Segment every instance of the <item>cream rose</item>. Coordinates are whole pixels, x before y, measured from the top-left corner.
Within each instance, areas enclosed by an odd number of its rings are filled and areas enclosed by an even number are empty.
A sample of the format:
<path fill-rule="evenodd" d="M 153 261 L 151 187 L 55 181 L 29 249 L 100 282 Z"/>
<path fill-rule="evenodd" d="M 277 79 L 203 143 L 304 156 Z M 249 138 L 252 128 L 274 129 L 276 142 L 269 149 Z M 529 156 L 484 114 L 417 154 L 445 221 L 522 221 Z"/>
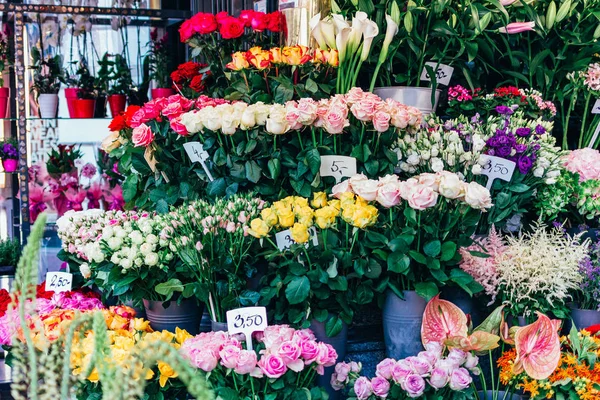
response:
<path fill-rule="evenodd" d="M 200 113 L 196 110 L 188 112 L 181 115 L 180 120 L 181 124 L 183 124 L 188 132 L 191 134 L 199 132 L 203 129 L 203 125 L 200 117 Z"/>
<path fill-rule="evenodd" d="M 271 106 L 268 117 L 266 121 L 266 128 L 267 132 L 275 135 L 279 135 L 284 133 L 289 130 L 289 124 L 286 118 L 287 114 L 285 106 L 277 104 Z"/>
<path fill-rule="evenodd" d="M 376 201 L 385 208 L 389 208 L 395 206 L 399 204 L 401 199 L 401 182 L 390 182 L 378 187 Z"/>
<path fill-rule="evenodd" d="M 438 197 L 438 193 L 429 187 L 422 185 L 418 185 L 414 187 L 408 197 L 408 202 L 410 207 L 416 210 L 423 210 L 435 206 L 437 202 Z"/>
<path fill-rule="evenodd" d="M 464 201 L 472 207 L 476 209 L 483 210 L 490 208 L 493 206 L 490 193 L 488 189 L 479 184 L 475 182 L 471 182 L 465 186 L 465 196 Z"/>
<path fill-rule="evenodd" d="M 457 175 L 452 173 L 443 173 L 445 174 L 440 174 L 439 193 L 443 196 L 449 199 L 456 199 L 464 197 L 464 187 L 463 183 Z"/>

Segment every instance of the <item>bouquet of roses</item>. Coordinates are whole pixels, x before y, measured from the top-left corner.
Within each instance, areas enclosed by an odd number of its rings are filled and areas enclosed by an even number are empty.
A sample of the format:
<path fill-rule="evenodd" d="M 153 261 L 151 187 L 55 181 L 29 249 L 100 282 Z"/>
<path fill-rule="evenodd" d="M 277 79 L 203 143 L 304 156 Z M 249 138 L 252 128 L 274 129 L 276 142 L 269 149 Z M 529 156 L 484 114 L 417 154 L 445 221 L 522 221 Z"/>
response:
<path fill-rule="evenodd" d="M 274 325 L 257 334 L 254 350 L 245 346 L 234 336 L 230 336 L 225 332 L 216 332 L 202 333 L 195 337 L 186 340 L 181 347 L 180 351 L 190 362 L 193 366 L 207 372 L 207 379 L 211 387 L 220 398 L 270 399 L 279 400 L 294 398 L 298 396 L 310 396 L 313 400 L 326 398 L 321 388 L 316 387 L 315 376 L 324 374 L 324 368 L 334 366 L 337 360 L 337 354 L 331 345 L 316 341 L 313 332 L 307 329 L 295 330 L 286 325 Z"/>
<path fill-rule="evenodd" d="M 206 70 L 207 65 L 205 64 L 189 61 L 178 66 L 176 70 L 171 73 L 171 77 L 173 84 L 179 92 L 181 94 L 187 98 L 196 98 L 206 91 L 206 81 L 208 74 Z"/>
<path fill-rule="evenodd" d="M 262 210 L 260 218 L 252 220 L 248 233 L 260 239 L 266 246 L 263 255 L 269 262 L 269 269 L 264 279 L 265 284 L 261 292 L 261 303 L 267 305 L 274 301 L 274 317 L 276 321 L 284 320 L 299 326 L 308 327 L 313 319 L 325 323 L 326 334 L 332 337 L 342 330 L 343 322 L 350 323 L 357 305 L 369 304 L 373 300 L 375 291 L 379 290 L 373 283 L 381 273 L 382 268 L 360 244 L 369 234 L 368 228 L 376 222 L 378 215 L 377 209 L 361 198 L 348 193 L 339 199 L 328 200 L 325 192 L 314 193 L 312 199 L 297 197 L 288 197 L 275 202 L 271 206 Z"/>
<path fill-rule="evenodd" d="M 264 204 L 262 200 L 245 195 L 238 195 L 225 199 L 219 199 L 212 204 L 200 199 L 174 210 L 166 217 L 170 222 L 163 232 L 185 267 L 185 273 L 191 277 L 193 282 L 183 288 L 184 296 L 188 297 L 188 293 L 193 293 L 198 299 L 206 304 L 211 319 L 216 322 L 226 322 L 226 311 L 237 308 L 256 305 L 259 299 L 259 293 L 247 288 L 247 280 L 256 273 L 254 259 L 256 239 L 248 234 L 250 221 L 259 216 Z M 181 286 L 180 281 L 175 278 L 165 284 L 166 287 L 176 288 Z"/>

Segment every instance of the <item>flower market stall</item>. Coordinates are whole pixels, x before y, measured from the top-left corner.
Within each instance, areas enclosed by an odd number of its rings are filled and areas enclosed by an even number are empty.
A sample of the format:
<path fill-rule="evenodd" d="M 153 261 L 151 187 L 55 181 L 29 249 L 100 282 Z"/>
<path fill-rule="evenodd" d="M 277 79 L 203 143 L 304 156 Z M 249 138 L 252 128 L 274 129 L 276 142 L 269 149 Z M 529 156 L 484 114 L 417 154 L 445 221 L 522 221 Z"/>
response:
<path fill-rule="evenodd" d="M 62 6 L 12 3 L 0 6 L 0 13 L 9 17 L 0 39 L 0 71 L 7 71 L 17 95 L 7 115 L 0 153 L 5 173 L 13 175 L 14 203 L 20 206 L 20 223 L 13 227 L 15 239 L 2 242 L 3 260 L 14 274 L 10 285 L 0 286 L 0 341 L 11 399 L 284 399 L 414 399 L 435 400 L 600 399 L 600 150 L 600 2 L 575 0 L 452 0 L 280 2 L 191 2 L 173 7 L 137 1 Z M 34 123 L 59 130 L 56 144 L 38 148 Z M 59 247 L 56 268 L 49 268 L 48 241 Z M 97 39 L 109 24 L 116 50 Z M 102 124 L 100 136 L 77 137 L 97 124 Z"/>

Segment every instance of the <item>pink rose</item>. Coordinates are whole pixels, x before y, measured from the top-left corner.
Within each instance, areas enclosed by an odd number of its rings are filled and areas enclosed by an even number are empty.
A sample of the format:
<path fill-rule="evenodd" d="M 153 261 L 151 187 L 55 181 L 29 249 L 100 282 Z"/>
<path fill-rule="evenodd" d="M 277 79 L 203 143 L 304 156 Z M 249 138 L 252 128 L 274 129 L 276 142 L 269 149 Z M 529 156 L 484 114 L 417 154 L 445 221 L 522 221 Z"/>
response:
<path fill-rule="evenodd" d="M 341 198 L 342 193 L 352 192 L 351 188 L 350 187 L 349 180 L 345 180 L 335 185 L 332 189 L 332 196 L 338 199 Z"/>
<path fill-rule="evenodd" d="M 385 132 L 389 129 L 391 116 L 387 113 L 383 111 L 379 111 L 377 112 L 376 112 L 373 118 L 373 124 L 376 131 L 381 133 Z"/>
<path fill-rule="evenodd" d="M 431 352 L 435 354 L 439 357 L 441 357 L 443 351 L 443 347 L 440 343 L 431 341 L 424 345 L 426 351 Z"/>
<path fill-rule="evenodd" d="M 303 98 L 298 101 L 296 109 L 299 118 L 298 119 L 299 122 L 306 126 L 312 125 L 315 120 L 316 120 L 317 116 L 317 103 L 313 99 L 309 98 Z"/>
<path fill-rule="evenodd" d="M 289 108 L 287 109 L 286 118 L 285 116 L 287 123 L 288 123 L 291 130 L 298 130 L 302 128 L 303 126 L 299 121 L 299 114 L 296 108 Z"/>
<path fill-rule="evenodd" d="M 431 370 L 432 366 L 426 359 L 422 359 L 418 357 L 412 356 L 405 359 L 410 363 L 410 364 L 414 372 L 419 375 L 424 376 L 428 374 Z"/>
<path fill-rule="evenodd" d="M 425 361 L 430 364 L 428 365 L 434 366 L 438 360 L 439 358 L 439 354 L 435 352 L 431 351 L 423 351 L 418 354 L 418 358 Z"/>
<path fill-rule="evenodd" d="M 267 377 L 272 378 L 279 378 L 287 372 L 287 367 L 283 360 L 278 356 L 271 354 L 267 354 L 262 357 L 258 363 L 258 365 L 261 370 Z"/>
<path fill-rule="evenodd" d="M 465 362 L 467 357 L 467 353 L 465 351 L 458 349 L 451 349 L 447 357 L 447 360 L 450 360 L 456 363 L 456 365 L 460 366 L 461 365 Z"/>
<path fill-rule="evenodd" d="M 214 356 L 213 352 L 209 351 L 201 351 L 196 353 L 192 359 L 191 358 L 192 365 L 206 372 L 209 372 L 216 368 L 218 361 L 217 357 Z"/>
<path fill-rule="evenodd" d="M 600 179 L 600 151 L 589 148 L 585 148 L 571 151 L 564 162 L 564 167 L 571 172 L 579 174 L 580 182 L 593 179 Z"/>
<path fill-rule="evenodd" d="M 424 392 L 426 385 L 425 380 L 420 376 L 416 374 L 409 374 L 406 378 L 401 384 L 402 389 L 412 398 L 420 397 Z"/>
<path fill-rule="evenodd" d="M 341 134 L 345 127 L 349 126 L 349 121 L 342 111 L 337 108 L 331 108 L 324 117 L 323 126 L 329 134 Z"/>
<path fill-rule="evenodd" d="M 359 377 L 354 384 L 354 391 L 357 397 L 357 399 L 362 400 L 368 399 L 371 394 L 373 393 L 371 383 L 369 379 L 365 377 Z"/>
<path fill-rule="evenodd" d="M 136 147 L 141 147 L 139 146 L 148 147 L 154 140 L 154 134 L 150 128 L 145 124 L 141 124 L 141 125 L 133 129 L 132 136 L 132 141 Z"/>
<path fill-rule="evenodd" d="M 181 117 L 179 116 L 170 120 L 170 126 L 173 131 L 182 136 L 187 136 L 190 134 L 189 133 L 185 125 L 181 123 Z"/>
<path fill-rule="evenodd" d="M 287 325 L 272 325 L 264 329 L 263 336 L 262 341 L 268 350 L 272 350 L 276 351 L 283 342 L 287 341 L 292 340 L 295 330 Z"/>
<path fill-rule="evenodd" d="M 383 102 L 378 98 L 374 98 L 364 97 L 364 98 L 353 104 L 350 109 L 352 113 L 358 120 L 363 121 L 372 121 L 376 113 L 379 109 L 383 107 Z"/>
<path fill-rule="evenodd" d="M 345 379 L 341 379 L 340 377 L 337 373 L 333 373 L 331 376 L 330 383 L 331 387 L 336 391 L 338 391 L 344 388 L 346 383 Z"/>
<path fill-rule="evenodd" d="M 183 112 L 183 109 L 180 103 L 177 102 L 173 102 L 173 103 L 166 104 L 168 105 L 163 109 L 162 110 L 162 114 L 170 119 L 180 116 Z"/>
<path fill-rule="evenodd" d="M 478 363 L 478 357 L 469 352 L 467 355 L 464 365 L 464 367 L 468 369 L 477 376 L 480 371 L 477 369 Z"/>
<path fill-rule="evenodd" d="M 390 384 L 388 380 L 378 376 L 371 380 L 371 383 L 373 394 L 381 398 L 386 398 L 389 392 L 390 388 Z"/>
<path fill-rule="evenodd" d="M 390 358 L 386 358 L 377 365 L 376 370 L 376 376 L 378 376 L 388 380 L 393 378 L 392 377 L 392 373 L 393 369 L 396 364 L 395 360 Z"/>
<path fill-rule="evenodd" d="M 304 365 L 303 361 L 299 359 L 301 352 L 300 346 L 293 341 L 287 341 L 282 343 L 279 349 L 278 354 L 287 366 L 289 368 L 295 372 L 299 372 L 304 369 Z"/>
<path fill-rule="evenodd" d="M 242 375 L 251 373 L 256 367 L 257 363 L 257 357 L 255 351 L 245 350 L 240 350 L 236 365 L 234 371 L 238 374 Z"/>
<path fill-rule="evenodd" d="M 317 359 L 317 363 L 325 367 L 330 367 L 335 365 L 338 356 L 336 350 L 329 344 L 328 344 L 322 342 L 318 344 L 319 349 L 319 353 Z"/>
<path fill-rule="evenodd" d="M 452 390 L 456 391 L 460 391 L 465 389 L 470 386 L 472 382 L 472 378 L 469 373 L 465 368 L 458 368 L 453 371 L 450 377 L 450 383 L 449 385 Z"/>
<path fill-rule="evenodd" d="M 412 372 L 412 368 L 410 364 L 405 360 L 399 360 L 392 368 L 392 379 L 398 384 L 402 384 L 405 380 Z"/>
<path fill-rule="evenodd" d="M 331 103 L 330 99 L 323 99 L 318 101 L 316 113 L 317 113 L 317 118 L 314 122 L 314 126 L 318 128 L 323 127 L 324 125 L 325 116 L 326 116 L 330 108 L 330 103 Z"/>
<path fill-rule="evenodd" d="M 295 339 L 304 340 L 316 340 L 316 338 L 312 330 L 308 329 L 299 329 L 294 332 L 294 337 Z"/>
<path fill-rule="evenodd" d="M 449 377 L 448 373 L 445 369 L 441 368 L 434 368 L 431 373 L 429 379 L 429 383 L 433 388 L 437 389 L 441 389 L 446 386 L 449 381 Z"/>
<path fill-rule="evenodd" d="M 408 202 L 410 207 L 416 210 L 423 210 L 437 205 L 438 193 L 429 187 L 422 185 L 417 185 L 408 196 Z"/>
<path fill-rule="evenodd" d="M 358 87 L 354 87 L 345 95 L 347 103 L 351 105 L 360 101 L 363 99 L 365 93 L 362 89 Z"/>
<path fill-rule="evenodd" d="M 418 180 L 419 184 L 430 187 L 435 191 L 439 191 L 440 177 L 438 174 L 428 173 L 424 173 L 414 177 Z"/>
<path fill-rule="evenodd" d="M 145 110 L 142 108 L 140 109 L 134 113 L 131 119 L 131 128 L 135 128 L 146 122 L 147 122 L 151 119 L 146 116 Z"/>
<path fill-rule="evenodd" d="M 335 374 L 337 375 L 337 379 L 342 382 L 346 381 L 348 377 L 348 375 L 351 371 L 351 367 L 348 363 L 343 362 L 339 363 L 335 366 Z"/>
<path fill-rule="evenodd" d="M 391 182 L 384 185 L 379 185 L 376 196 L 376 201 L 382 206 L 386 208 L 390 208 L 395 206 L 399 204 L 401 199 L 401 185 L 399 181 L 395 183 Z"/>
<path fill-rule="evenodd" d="M 229 345 L 224 347 L 219 353 L 221 359 L 220 361 L 223 366 L 229 369 L 233 369 L 236 368 L 241 350 L 237 346 Z"/>
<path fill-rule="evenodd" d="M 304 360 L 306 366 L 316 361 L 319 354 L 319 347 L 316 341 L 309 340 L 305 340 L 300 342 L 301 355 Z"/>
<path fill-rule="evenodd" d="M 378 191 L 378 181 L 368 179 L 364 174 L 357 174 L 349 179 L 349 183 L 354 193 L 367 201 L 373 201 L 376 199 Z"/>

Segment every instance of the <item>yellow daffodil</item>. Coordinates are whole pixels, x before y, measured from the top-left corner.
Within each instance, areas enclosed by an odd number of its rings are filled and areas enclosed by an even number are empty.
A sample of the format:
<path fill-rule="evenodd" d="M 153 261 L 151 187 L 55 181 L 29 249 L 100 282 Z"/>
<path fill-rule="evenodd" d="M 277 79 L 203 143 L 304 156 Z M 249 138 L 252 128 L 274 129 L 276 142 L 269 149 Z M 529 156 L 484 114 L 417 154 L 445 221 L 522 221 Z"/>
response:
<path fill-rule="evenodd" d="M 163 387 L 165 386 L 168 379 L 171 378 L 175 378 L 179 375 L 171 368 L 171 366 L 166 363 L 162 362 L 158 362 L 158 369 L 160 373 L 159 382 L 160 386 Z"/>
<path fill-rule="evenodd" d="M 250 229 L 248 231 L 249 234 L 257 238 L 262 238 L 266 236 L 269 232 L 270 228 L 262 219 L 258 218 L 257 218 L 253 220 L 252 220 L 250 225 Z"/>
<path fill-rule="evenodd" d="M 305 225 L 301 223 L 295 223 L 291 229 L 290 230 L 292 239 L 297 243 L 305 243 L 307 242 L 309 238 L 308 227 Z"/>

